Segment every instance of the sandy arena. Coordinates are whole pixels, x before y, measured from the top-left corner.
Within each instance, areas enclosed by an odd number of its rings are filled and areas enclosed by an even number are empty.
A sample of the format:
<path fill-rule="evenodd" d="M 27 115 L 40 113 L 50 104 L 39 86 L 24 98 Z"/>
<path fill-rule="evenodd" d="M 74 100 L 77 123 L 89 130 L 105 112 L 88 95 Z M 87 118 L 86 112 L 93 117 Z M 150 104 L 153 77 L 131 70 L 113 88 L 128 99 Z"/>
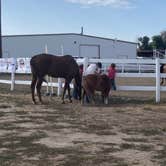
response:
<path fill-rule="evenodd" d="M 113 92 L 108 106 L 101 104 L 100 99 L 97 95 L 96 99 L 98 104 L 94 105 L 87 105 L 82 106 L 79 102 L 74 100 L 71 104 L 66 99 L 66 104 L 61 104 L 61 99 L 57 97 L 43 97 L 45 104 L 41 105 L 33 105 L 31 99 L 30 86 L 16 86 L 14 92 L 10 92 L 10 85 L 0 84 L 0 165 L 9 166 L 95 166 L 166 166 L 166 93 L 161 93 L 161 104 L 155 104 L 155 92 Z M 144 83 L 154 84 L 154 81 L 148 81 Z M 129 82 L 127 79 L 125 83 Z M 139 80 L 134 80 L 135 82 Z"/>

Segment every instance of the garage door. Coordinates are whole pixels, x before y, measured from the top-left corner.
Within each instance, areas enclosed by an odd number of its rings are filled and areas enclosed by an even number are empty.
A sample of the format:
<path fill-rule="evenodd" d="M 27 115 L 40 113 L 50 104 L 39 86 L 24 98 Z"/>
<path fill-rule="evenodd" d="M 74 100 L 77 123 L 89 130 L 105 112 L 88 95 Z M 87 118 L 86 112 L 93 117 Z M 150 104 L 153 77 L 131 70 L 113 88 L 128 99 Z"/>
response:
<path fill-rule="evenodd" d="M 98 45 L 80 45 L 79 49 L 79 53 L 80 57 L 97 58 L 100 58 L 100 46 Z"/>

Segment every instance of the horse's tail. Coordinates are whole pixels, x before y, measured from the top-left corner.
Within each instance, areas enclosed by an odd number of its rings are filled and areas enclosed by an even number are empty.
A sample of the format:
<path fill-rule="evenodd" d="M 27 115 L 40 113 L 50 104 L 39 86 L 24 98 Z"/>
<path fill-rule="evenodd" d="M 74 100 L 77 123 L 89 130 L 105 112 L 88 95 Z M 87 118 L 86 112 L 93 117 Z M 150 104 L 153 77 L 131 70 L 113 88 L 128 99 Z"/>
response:
<path fill-rule="evenodd" d="M 82 90 L 82 76 L 79 71 L 79 69 L 76 74 L 74 80 L 75 78 L 75 82 L 78 89 L 78 92 L 79 100 L 81 100 Z"/>

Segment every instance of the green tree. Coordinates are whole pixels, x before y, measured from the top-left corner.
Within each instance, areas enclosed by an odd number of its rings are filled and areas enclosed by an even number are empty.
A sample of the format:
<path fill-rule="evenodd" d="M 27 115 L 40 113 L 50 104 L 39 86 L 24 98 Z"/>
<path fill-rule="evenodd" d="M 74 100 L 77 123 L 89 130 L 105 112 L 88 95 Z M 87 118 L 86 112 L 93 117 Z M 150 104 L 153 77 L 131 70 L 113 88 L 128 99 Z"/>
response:
<path fill-rule="evenodd" d="M 165 45 L 161 35 L 157 35 L 152 37 L 152 41 L 151 46 L 152 44 L 153 49 L 158 49 L 162 50 L 165 49 Z"/>
<path fill-rule="evenodd" d="M 139 43 L 138 43 L 140 51 L 141 50 L 151 50 L 152 48 L 150 44 L 150 38 L 147 36 L 142 36 L 144 37 L 139 37 L 138 39 Z"/>
<path fill-rule="evenodd" d="M 161 34 L 161 38 L 162 38 L 165 49 L 166 49 L 166 31 L 162 31 Z"/>

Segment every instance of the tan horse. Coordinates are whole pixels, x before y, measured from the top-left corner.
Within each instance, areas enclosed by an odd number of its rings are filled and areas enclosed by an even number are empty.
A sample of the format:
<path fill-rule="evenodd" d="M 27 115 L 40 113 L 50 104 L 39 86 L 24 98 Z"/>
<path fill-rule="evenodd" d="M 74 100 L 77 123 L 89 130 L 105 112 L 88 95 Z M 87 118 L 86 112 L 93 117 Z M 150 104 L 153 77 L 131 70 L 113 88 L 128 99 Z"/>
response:
<path fill-rule="evenodd" d="M 160 67 L 160 73 L 166 73 L 166 64 L 162 64 Z M 165 78 L 161 78 L 161 80 L 160 85 L 164 85 L 165 83 Z"/>
<path fill-rule="evenodd" d="M 82 103 L 84 103 L 84 98 L 86 94 L 89 98 L 90 100 L 91 98 L 94 103 L 95 101 L 94 97 L 95 95 L 95 91 L 100 91 L 104 102 L 106 104 L 108 104 L 109 92 L 111 88 L 110 80 L 108 76 L 104 74 L 103 75 L 95 74 L 89 74 L 91 75 L 84 76 L 83 79 L 82 84 L 83 90 Z"/>

